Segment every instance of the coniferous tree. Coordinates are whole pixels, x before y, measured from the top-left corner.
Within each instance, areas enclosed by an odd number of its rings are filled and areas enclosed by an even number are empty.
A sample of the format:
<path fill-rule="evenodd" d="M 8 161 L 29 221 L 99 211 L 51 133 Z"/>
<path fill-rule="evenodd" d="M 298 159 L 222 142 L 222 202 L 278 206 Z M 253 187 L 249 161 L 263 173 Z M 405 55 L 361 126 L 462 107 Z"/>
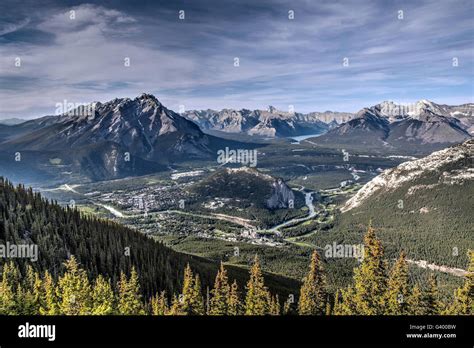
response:
<path fill-rule="evenodd" d="M 340 289 L 336 294 L 335 306 L 333 311 L 335 315 L 353 315 L 357 314 L 357 310 L 356 305 L 354 300 L 355 292 L 354 287 L 350 286 L 345 289 Z"/>
<path fill-rule="evenodd" d="M 424 313 L 424 309 L 422 306 L 422 293 L 418 284 L 415 284 L 409 296 L 407 301 L 408 309 L 410 315 L 422 315 L 426 313 Z"/>
<path fill-rule="evenodd" d="M 126 315 L 139 315 L 144 314 L 144 307 L 142 301 L 142 297 L 140 292 L 140 288 L 138 280 L 138 276 L 135 268 L 132 268 L 130 279 L 127 279 L 126 275 L 122 271 L 118 285 L 119 292 L 118 301 L 118 310 L 119 314 Z"/>
<path fill-rule="evenodd" d="M 166 293 L 167 292 L 163 291 L 158 295 L 158 294 L 151 298 L 151 311 L 152 315 L 161 315 L 159 316 L 165 315 L 169 312 L 168 299 L 167 301 Z"/>
<path fill-rule="evenodd" d="M 435 276 L 432 274 L 430 274 L 427 285 L 426 290 L 422 292 L 420 305 L 421 311 L 424 315 L 435 315 L 440 313 L 442 309 L 442 305 L 439 299 L 437 283 Z"/>
<path fill-rule="evenodd" d="M 43 294 L 40 309 L 40 314 L 45 315 L 55 315 L 60 314 L 59 303 L 59 299 L 57 295 L 56 286 L 53 278 L 50 273 L 46 271 L 43 278 Z"/>
<path fill-rule="evenodd" d="M 229 314 L 229 309 L 230 287 L 228 281 L 227 273 L 222 262 L 219 270 L 216 276 L 214 287 L 211 291 L 212 296 L 210 302 L 209 315 L 225 315 Z"/>
<path fill-rule="evenodd" d="M 91 287 L 85 271 L 80 268 L 74 256 L 70 256 L 72 257 L 64 263 L 66 270 L 63 276 L 58 279 L 57 296 L 59 299 L 59 309 L 61 314 L 70 315 L 85 315 L 91 313 L 92 300 L 91 295 Z"/>
<path fill-rule="evenodd" d="M 109 315 L 114 314 L 115 308 L 115 295 L 112 289 L 110 282 L 104 279 L 103 275 L 99 275 L 96 279 L 93 287 L 92 294 L 92 309 L 91 314 L 96 315 Z"/>
<path fill-rule="evenodd" d="M 355 308 L 355 314 L 366 315 L 382 315 L 385 311 L 385 294 L 387 287 L 387 278 L 386 271 L 387 267 L 382 245 L 380 240 L 376 236 L 375 231 L 370 225 L 364 239 L 364 256 L 361 265 L 354 270 L 354 296 L 353 300 Z M 348 298 L 348 294 L 343 295 L 343 302 Z"/>
<path fill-rule="evenodd" d="M 188 264 L 185 269 L 184 276 L 182 293 L 179 299 L 180 307 L 180 311 L 188 315 L 201 315 L 205 314 L 203 298 L 201 292 L 201 287 L 200 280 L 198 275 L 194 276 L 192 271 L 190 265 Z"/>
<path fill-rule="evenodd" d="M 2 275 L 2 279 L 0 283 L 0 314 L 7 315 L 13 315 L 17 314 L 17 308 L 14 284 L 17 280 L 15 280 L 15 268 L 16 268 L 12 262 L 4 264 Z"/>
<path fill-rule="evenodd" d="M 300 291 L 300 296 L 298 306 L 298 311 L 300 315 L 320 315 L 325 314 L 327 294 L 325 276 L 323 272 L 322 262 L 318 253 L 315 250 L 312 255 L 309 272 L 303 281 L 303 284 Z"/>
<path fill-rule="evenodd" d="M 179 297 L 175 295 L 174 294 L 168 315 L 175 316 L 181 315 L 185 315 L 188 313 L 185 313 L 182 309 L 182 300 L 180 300 L 180 298 L 182 299 L 182 295 Z"/>
<path fill-rule="evenodd" d="M 245 315 L 264 315 L 269 314 L 270 296 L 268 290 L 264 284 L 264 280 L 260 266 L 258 257 L 256 254 L 254 261 L 254 263 L 250 271 L 250 278 L 248 282 L 246 287 L 247 291 L 245 302 Z"/>
<path fill-rule="evenodd" d="M 452 304 L 447 308 L 446 314 L 457 315 L 474 315 L 474 251 L 470 250 L 468 253 L 470 262 L 465 279 L 464 285 L 456 290 L 455 290 L 454 294 L 454 298 Z"/>
<path fill-rule="evenodd" d="M 42 295 L 42 282 L 41 278 L 31 265 L 27 265 L 25 281 L 25 286 L 21 295 L 22 300 L 23 304 L 23 309 L 22 313 L 25 315 L 34 315 L 39 314 L 39 309 L 41 305 Z"/>
<path fill-rule="evenodd" d="M 242 313 L 242 306 L 238 289 L 238 285 L 235 279 L 230 288 L 230 291 L 228 301 L 228 307 L 227 314 L 230 315 L 241 315 Z"/>
<path fill-rule="evenodd" d="M 406 260 L 406 254 L 402 251 L 398 259 L 391 270 L 388 282 L 388 287 L 386 297 L 386 314 L 393 315 L 405 315 L 409 313 L 408 303 L 407 302 L 409 294 L 408 264 Z"/>

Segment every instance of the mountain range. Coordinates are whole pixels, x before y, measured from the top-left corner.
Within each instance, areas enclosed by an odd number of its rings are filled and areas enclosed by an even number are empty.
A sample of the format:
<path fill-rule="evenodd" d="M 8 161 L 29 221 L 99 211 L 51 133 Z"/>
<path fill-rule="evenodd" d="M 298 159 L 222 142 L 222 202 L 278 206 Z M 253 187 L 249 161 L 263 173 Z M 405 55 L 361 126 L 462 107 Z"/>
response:
<path fill-rule="evenodd" d="M 244 148 L 250 146 L 204 134 L 197 125 L 165 107 L 153 95 L 144 94 L 134 99 L 125 98 L 112 100 L 106 103 L 97 102 L 90 107 L 79 108 L 60 115 L 42 117 L 16 125 L 0 125 L 0 162 L 7 168 L 24 171 L 57 172 L 59 168 L 64 173 L 78 173 L 94 180 L 112 179 L 132 175 L 141 175 L 164 169 L 171 163 L 196 159 L 212 159 L 217 150 L 226 146 Z M 22 158 L 13 162 L 14 158 L 18 159 L 18 153 Z"/>
<path fill-rule="evenodd" d="M 270 105 L 267 110 L 252 110 L 244 109 L 238 110 L 228 109 L 224 109 L 220 111 L 212 110 L 192 110 L 182 113 L 182 116 L 194 122 L 203 130 L 208 130 L 219 131 L 229 133 L 242 133 L 267 137 L 286 137 L 319 134 L 324 133 L 329 129 L 352 118 L 353 114 L 349 113 L 328 111 L 324 112 L 314 112 L 306 114 L 291 112 L 280 111 Z"/>
<path fill-rule="evenodd" d="M 314 140 L 317 144 L 349 146 L 384 149 L 408 150 L 413 153 L 417 148 L 424 152 L 428 152 L 470 139 L 474 133 L 474 104 L 465 104 L 457 106 L 440 105 L 426 100 L 422 100 L 410 106 L 398 105 L 392 102 L 384 102 L 371 107 L 362 109 L 349 121 L 331 130 Z"/>
<path fill-rule="evenodd" d="M 31 177 L 45 179 L 58 176 L 91 180 L 105 180 L 137 175 L 143 175 L 167 169 L 170 164 L 198 160 L 215 160 L 217 150 L 225 148 L 246 149 L 264 145 L 226 139 L 202 131 L 218 131 L 212 134 L 234 133 L 269 137 L 288 137 L 306 135 L 319 135 L 312 142 L 325 146 L 361 147 L 378 151 L 393 150 L 412 154 L 430 152 L 471 138 L 474 131 L 474 103 L 456 106 L 440 105 L 423 99 L 410 108 L 387 102 L 363 109 L 356 114 L 329 112 L 304 114 L 279 111 L 272 107 L 267 110 L 256 110 L 188 111 L 180 115 L 162 105 L 157 98 L 149 94 L 143 94 L 133 99 L 119 98 L 103 103 L 97 102 L 85 107 L 79 107 L 59 115 L 46 116 L 17 124 L 0 124 L 0 165 L 12 180 L 31 182 Z"/>

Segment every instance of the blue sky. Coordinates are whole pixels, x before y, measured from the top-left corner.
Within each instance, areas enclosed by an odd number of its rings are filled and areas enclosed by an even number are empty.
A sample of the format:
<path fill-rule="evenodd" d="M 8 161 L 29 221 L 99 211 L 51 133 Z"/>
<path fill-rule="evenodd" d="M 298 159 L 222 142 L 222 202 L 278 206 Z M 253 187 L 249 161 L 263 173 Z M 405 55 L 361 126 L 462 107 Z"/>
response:
<path fill-rule="evenodd" d="M 135 97 L 143 92 L 152 93 L 167 107 L 177 111 L 182 104 L 185 109 L 208 109 L 237 108 L 262 109 L 270 105 L 286 111 L 291 104 L 299 112 L 332 110 L 353 112 L 385 100 L 407 103 L 422 99 L 448 104 L 474 102 L 474 2 L 470 0 L 434 1 L 381 1 L 370 0 L 334 1 L 227 0 L 135 1 L 19 1 L 2 0 L 0 7 L 0 118 L 18 117 L 31 118 L 54 113 L 56 103 L 105 101 L 118 97 Z M 179 10 L 184 10 L 185 20 L 179 18 Z M 15 58 L 21 58 L 21 66 L 15 66 Z M 130 67 L 123 64 L 126 58 L 130 58 Z M 239 58 L 239 67 L 234 66 L 234 58 Z M 289 11 L 294 11 L 294 19 L 289 19 Z M 348 66 L 343 66 L 344 57 L 348 59 Z M 453 66 L 453 59 L 457 59 L 459 66 Z"/>

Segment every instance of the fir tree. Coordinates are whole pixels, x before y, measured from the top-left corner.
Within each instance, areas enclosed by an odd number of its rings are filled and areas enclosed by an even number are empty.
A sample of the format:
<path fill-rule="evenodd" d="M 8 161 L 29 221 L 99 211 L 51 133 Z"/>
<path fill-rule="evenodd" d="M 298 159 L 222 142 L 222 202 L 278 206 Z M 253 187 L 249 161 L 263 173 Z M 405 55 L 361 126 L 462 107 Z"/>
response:
<path fill-rule="evenodd" d="M 91 314 L 96 315 L 109 315 L 114 314 L 115 308 L 115 295 L 113 291 L 109 281 L 105 280 L 103 276 L 99 275 L 96 279 L 93 287 L 92 296 L 92 309 Z"/>
<path fill-rule="evenodd" d="M 423 315 L 433 315 L 440 314 L 441 308 L 441 304 L 439 300 L 439 297 L 437 283 L 435 276 L 432 274 L 430 274 L 427 285 L 426 290 L 422 292 L 420 304 L 420 308 Z"/>
<path fill-rule="evenodd" d="M 185 268 L 184 276 L 182 294 L 180 298 L 181 311 L 188 315 L 201 315 L 205 314 L 203 298 L 201 292 L 201 286 L 199 276 L 197 275 L 194 277 L 193 273 L 189 264 Z"/>
<path fill-rule="evenodd" d="M 464 285 L 456 290 L 454 293 L 454 299 L 452 304 L 448 308 L 446 314 L 457 315 L 474 315 L 474 251 L 469 250 L 468 254 L 470 262 L 465 279 Z"/>
<path fill-rule="evenodd" d="M 43 277 L 43 292 L 41 304 L 40 309 L 40 314 L 45 315 L 55 315 L 60 314 L 59 304 L 59 300 L 56 289 L 56 285 L 50 273 L 46 271 Z"/>
<path fill-rule="evenodd" d="M 254 261 L 254 263 L 250 271 L 250 278 L 248 282 L 246 287 L 247 291 L 245 302 L 245 315 L 264 315 L 269 314 L 270 295 L 267 289 L 264 284 L 264 280 L 260 266 L 258 257 L 256 254 Z"/>
<path fill-rule="evenodd" d="M 425 314 L 422 305 L 422 293 L 418 284 L 416 284 L 413 288 L 407 300 L 408 314 L 413 315 L 421 315 Z"/>
<path fill-rule="evenodd" d="M 335 305 L 333 311 L 335 315 L 353 315 L 357 314 L 357 310 L 356 305 L 354 301 L 355 292 L 354 287 L 350 286 L 345 289 L 340 289 L 336 294 Z"/>
<path fill-rule="evenodd" d="M 393 315 L 405 315 L 409 313 L 408 303 L 407 302 L 409 295 L 408 264 L 406 260 L 406 254 L 402 251 L 398 259 L 391 270 L 388 282 L 388 288 L 386 296 L 386 314 Z"/>
<path fill-rule="evenodd" d="M 298 305 L 298 311 L 300 315 L 321 315 L 325 313 L 327 296 L 325 276 L 323 272 L 322 262 L 318 253 L 315 250 L 312 255 L 309 272 L 303 280 L 303 284 L 300 291 L 300 297 Z"/>
<path fill-rule="evenodd" d="M 380 315 L 384 313 L 384 307 L 385 293 L 387 288 L 386 263 L 383 257 L 384 255 L 383 248 L 380 240 L 376 236 L 375 231 L 370 225 L 364 239 L 364 257 L 360 266 L 354 270 L 354 296 L 355 314 L 366 315 Z M 347 294 L 343 298 L 343 302 L 348 298 Z"/>
<path fill-rule="evenodd" d="M 182 315 L 186 315 L 186 314 L 182 309 L 182 296 L 181 294 L 179 298 L 175 295 L 174 294 L 168 315 L 175 316 Z"/>
<path fill-rule="evenodd" d="M 225 315 L 229 314 L 228 312 L 230 292 L 230 287 L 228 281 L 227 273 L 222 262 L 221 261 L 220 269 L 216 276 L 214 287 L 211 291 L 212 296 L 210 302 L 209 315 Z"/>
<path fill-rule="evenodd" d="M 138 276 L 135 268 L 132 268 L 130 279 L 127 279 L 126 275 L 122 271 L 118 285 L 119 293 L 118 308 L 118 312 L 123 315 L 137 315 L 144 314 L 144 307 L 142 301 L 140 292 L 140 288 L 138 280 Z"/>
<path fill-rule="evenodd" d="M 152 315 L 158 315 L 162 316 L 167 314 L 169 311 L 168 301 L 166 297 L 166 293 L 167 292 L 163 291 L 158 295 L 158 294 L 151 298 L 151 311 Z"/>
<path fill-rule="evenodd" d="M 85 271 L 80 268 L 74 256 L 71 256 L 69 260 L 64 263 L 66 270 L 63 276 L 58 279 L 57 294 L 59 301 L 59 309 L 61 314 L 70 315 L 85 315 L 91 313 L 92 300 L 91 295 L 91 287 Z"/>
<path fill-rule="evenodd" d="M 13 315 L 18 314 L 17 309 L 15 291 L 14 285 L 15 279 L 15 268 L 16 268 L 12 262 L 4 264 L 2 275 L 2 279 L 0 283 L 0 314 L 7 315 Z"/>
<path fill-rule="evenodd" d="M 228 307 L 227 314 L 230 315 L 241 315 L 242 313 L 242 306 L 238 289 L 238 285 L 235 279 L 230 288 L 230 291 L 228 301 Z"/>

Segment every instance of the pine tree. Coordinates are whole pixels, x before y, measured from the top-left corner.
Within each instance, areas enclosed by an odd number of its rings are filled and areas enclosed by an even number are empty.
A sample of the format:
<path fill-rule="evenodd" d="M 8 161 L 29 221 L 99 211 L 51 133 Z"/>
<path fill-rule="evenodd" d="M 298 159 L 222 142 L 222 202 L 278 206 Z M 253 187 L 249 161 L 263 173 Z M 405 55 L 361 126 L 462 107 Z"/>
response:
<path fill-rule="evenodd" d="M 469 250 L 468 254 L 470 261 L 469 265 L 465 279 L 464 285 L 456 290 L 455 289 L 453 303 L 447 308 L 446 314 L 457 315 L 474 315 L 474 251 Z"/>
<path fill-rule="evenodd" d="M 137 272 L 136 272 L 135 268 L 132 268 L 130 279 L 127 279 L 126 275 L 122 271 L 118 285 L 119 293 L 118 308 L 118 312 L 123 315 L 140 315 L 145 313 L 143 304 L 141 299 L 140 288 Z"/>
<path fill-rule="evenodd" d="M 202 295 L 201 290 L 201 286 L 198 274 L 195 278 L 189 264 L 186 265 L 184 276 L 182 294 L 179 299 L 180 305 L 180 310 L 187 315 L 201 315 L 205 314 L 204 304 Z"/>
<path fill-rule="evenodd" d="M 376 236 L 375 231 L 370 225 L 364 239 L 364 257 L 360 266 L 354 270 L 354 296 L 355 314 L 366 315 L 380 315 L 384 313 L 384 304 L 385 294 L 387 287 L 386 262 L 383 257 L 384 255 L 383 248 L 380 240 Z M 347 298 L 347 293 L 345 297 L 344 302 Z"/>
<path fill-rule="evenodd" d="M 386 296 L 386 314 L 393 315 L 405 315 L 409 313 L 408 303 L 407 302 L 409 294 L 408 264 L 406 260 L 406 254 L 402 251 L 398 259 L 391 270 L 388 282 L 388 288 Z"/>
<path fill-rule="evenodd" d="M 420 305 L 421 311 L 424 315 L 433 315 L 440 314 L 441 310 L 441 304 L 439 300 L 438 290 L 436 278 L 433 274 L 430 274 L 428 281 L 427 288 L 422 292 Z"/>
<path fill-rule="evenodd" d="M 242 313 L 242 306 L 238 289 L 238 285 L 235 279 L 231 286 L 229 295 L 228 300 L 228 307 L 227 314 L 230 315 L 241 315 Z"/>
<path fill-rule="evenodd" d="M 174 294 L 172 301 L 169 312 L 167 314 L 172 316 L 185 315 L 187 314 L 182 310 L 182 296 L 181 294 L 179 298 L 175 295 Z"/>
<path fill-rule="evenodd" d="M 336 315 L 353 315 L 357 314 L 357 310 L 356 305 L 354 301 L 355 292 L 354 287 L 350 286 L 345 289 L 340 289 L 336 294 L 335 304 L 333 312 Z"/>
<path fill-rule="evenodd" d="M 422 293 L 418 284 L 416 284 L 413 288 L 410 295 L 409 296 L 407 301 L 408 309 L 408 314 L 411 315 L 421 315 L 425 314 L 422 305 Z"/>
<path fill-rule="evenodd" d="M 300 315 L 321 315 L 325 313 L 327 296 L 325 276 L 323 272 L 322 262 L 318 253 L 315 250 L 312 255 L 309 273 L 307 275 L 304 279 L 300 292 L 300 297 L 298 305 L 298 311 Z"/>
<path fill-rule="evenodd" d="M 31 265 L 27 265 L 26 272 L 25 282 L 25 286 L 22 293 L 20 298 L 22 299 L 23 305 L 23 315 L 38 315 L 41 304 L 42 296 L 42 282 L 41 278 Z"/>
<path fill-rule="evenodd" d="M 157 315 L 161 316 L 166 315 L 169 311 L 168 301 L 166 297 L 166 293 L 167 292 L 163 291 L 158 295 L 158 294 L 151 298 L 150 302 L 151 304 L 151 311 L 152 315 Z"/>
<path fill-rule="evenodd" d="M 211 291 L 212 296 L 210 302 L 209 315 L 228 315 L 228 310 L 229 305 L 228 303 L 230 295 L 230 287 L 228 281 L 227 273 L 222 262 L 221 261 L 220 269 L 216 276 L 214 287 Z"/>
<path fill-rule="evenodd" d="M 92 294 L 92 309 L 91 314 L 96 315 L 109 315 L 114 314 L 115 308 L 115 295 L 113 291 L 109 281 L 105 280 L 103 276 L 99 275 L 96 279 L 93 287 Z"/>
<path fill-rule="evenodd" d="M 57 294 L 59 301 L 59 309 L 61 314 L 70 315 L 86 315 L 91 313 L 92 300 L 91 295 L 91 287 L 86 272 L 80 268 L 74 256 L 72 256 L 64 263 L 66 270 L 63 276 L 58 279 Z"/>
<path fill-rule="evenodd" d="M 13 315 L 17 314 L 17 308 L 14 284 L 15 280 L 15 268 L 16 268 L 12 262 L 4 264 L 2 275 L 2 279 L 0 283 L 0 314 L 7 315 Z"/>
<path fill-rule="evenodd" d="M 59 298 L 58 298 L 56 289 L 56 285 L 50 273 L 46 271 L 43 277 L 43 291 L 41 304 L 40 309 L 40 315 L 56 315 L 60 314 L 59 302 Z"/>
<path fill-rule="evenodd" d="M 267 289 L 264 284 L 264 280 L 260 266 L 258 257 L 256 254 L 254 261 L 254 263 L 250 271 L 250 278 L 248 282 L 246 287 L 247 291 L 245 302 L 245 315 L 264 315 L 269 314 L 270 295 Z"/>

